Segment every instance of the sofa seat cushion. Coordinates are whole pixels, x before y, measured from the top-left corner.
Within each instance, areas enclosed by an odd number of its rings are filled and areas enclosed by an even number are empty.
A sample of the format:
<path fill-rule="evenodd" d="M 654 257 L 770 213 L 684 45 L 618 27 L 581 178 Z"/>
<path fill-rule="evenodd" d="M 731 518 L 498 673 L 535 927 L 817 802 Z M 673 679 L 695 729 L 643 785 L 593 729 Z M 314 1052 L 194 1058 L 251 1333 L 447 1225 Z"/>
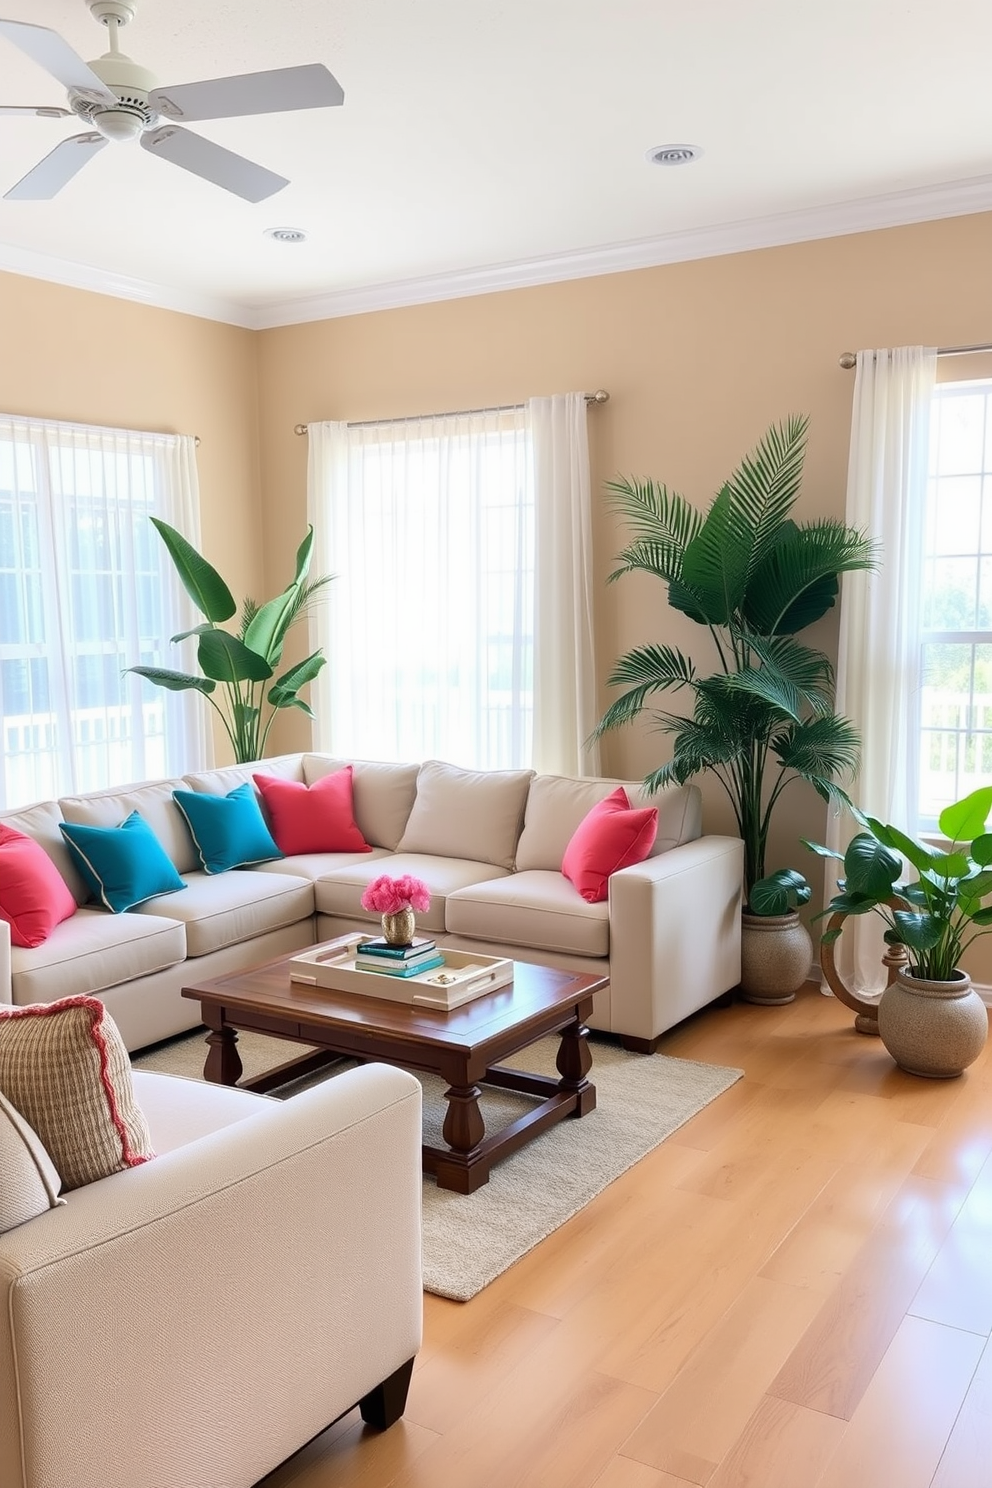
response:
<path fill-rule="evenodd" d="M 159 919 L 134 911 L 112 916 L 103 910 L 82 908 L 56 927 L 44 944 L 32 949 L 11 948 L 12 1000 L 18 1006 L 82 994 L 97 994 L 109 988 L 181 963 L 186 957 L 185 926 L 165 913 L 164 904 L 177 903 L 184 895 L 163 901 L 163 913 Z"/>
<path fill-rule="evenodd" d="M 385 860 L 372 861 L 370 855 L 349 866 L 331 870 L 314 883 L 315 902 L 318 912 L 333 917 L 377 923 L 379 917 L 365 910 L 361 904 L 361 897 L 369 883 L 384 872 L 393 877 L 412 876 L 421 880 L 428 886 L 431 896 L 430 909 L 416 914 L 418 932 L 437 934 L 445 931 L 445 906 L 448 895 L 467 886 L 507 875 L 505 870 L 496 869 L 490 863 L 421 854 L 404 853 L 393 855 Z"/>
<path fill-rule="evenodd" d="M 609 953 L 609 910 L 607 902 L 587 903 L 560 871 L 532 870 L 458 889 L 447 896 L 445 929 L 451 934 L 513 946 L 593 957 L 606 957 Z"/>
<path fill-rule="evenodd" d="M 154 1150 L 159 1155 L 175 1150 L 223 1128 L 263 1112 L 271 1106 L 271 1099 L 241 1089 L 134 1067 L 132 1077 L 135 1097 L 147 1121 Z"/>
<path fill-rule="evenodd" d="M 170 915 L 185 926 L 187 957 L 194 958 L 297 923 L 313 915 L 313 886 L 309 880 L 278 873 L 233 870 L 220 875 L 195 872 L 187 875 L 187 892 L 168 899 L 148 901 L 138 913 L 151 917 Z"/>
<path fill-rule="evenodd" d="M 253 872 L 279 873 L 315 881 L 327 874 L 341 868 L 348 868 L 355 864 L 367 864 L 385 859 L 391 860 L 393 855 L 386 848 L 374 848 L 361 853 L 327 853 L 297 854 L 263 865 L 261 869 L 249 870 Z"/>

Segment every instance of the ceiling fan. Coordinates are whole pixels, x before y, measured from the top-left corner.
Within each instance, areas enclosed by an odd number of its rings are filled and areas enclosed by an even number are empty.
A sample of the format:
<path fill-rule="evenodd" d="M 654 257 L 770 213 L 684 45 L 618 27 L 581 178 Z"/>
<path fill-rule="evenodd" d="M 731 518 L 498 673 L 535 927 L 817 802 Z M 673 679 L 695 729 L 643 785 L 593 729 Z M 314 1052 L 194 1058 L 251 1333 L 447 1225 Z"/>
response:
<path fill-rule="evenodd" d="M 48 28 L 11 19 L 0 19 L 0 38 L 5 38 L 51 74 L 68 90 L 68 107 L 0 106 L 0 114 L 66 118 L 76 115 L 92 127 L 90 131 L 64 140 L 3 195 L 8 200 L 50 200 L 108 143 L 138 139 L 142 148 L 253 203 L 263 200 L 289 184 L 287 179 L 183 127 L 176 123 L 342 105 L 345 94 L 330 71 L 316 63 L 160 88 L 154 75 L 118 50 L 118 30 L 134 18 L 136 0 L 85 0 L 94 18 L 109 29 L 109 51 L 90 63 L 85 62 L 58 33 Z"/>

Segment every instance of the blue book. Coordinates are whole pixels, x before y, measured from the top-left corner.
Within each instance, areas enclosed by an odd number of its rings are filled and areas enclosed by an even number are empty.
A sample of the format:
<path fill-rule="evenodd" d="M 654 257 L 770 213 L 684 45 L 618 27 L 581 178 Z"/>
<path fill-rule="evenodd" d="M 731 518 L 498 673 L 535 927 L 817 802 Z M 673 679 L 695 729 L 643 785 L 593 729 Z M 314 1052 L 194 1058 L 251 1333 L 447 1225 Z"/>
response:
<path fill-rule="evenodd" d="M 397 963 L 380 963 L 373 958 L 370 964 L 359 955 L 355 955 L 355 968 L 375 974 L 404 978 L 410 978 L 422 972 L 445 965 L 443 956 L 439 953 L 413 964 Z"/>
<path fill-rule="evenodd" d="M 407 945 L 397 945 L 387 942 L 382 936 L 362 942 L 358 947 L 356 954 L 363 956 L 370 955 L 388 959 L 405 960 L 434 950 L 436 943 L 430 938 L 416 937 Z"/>

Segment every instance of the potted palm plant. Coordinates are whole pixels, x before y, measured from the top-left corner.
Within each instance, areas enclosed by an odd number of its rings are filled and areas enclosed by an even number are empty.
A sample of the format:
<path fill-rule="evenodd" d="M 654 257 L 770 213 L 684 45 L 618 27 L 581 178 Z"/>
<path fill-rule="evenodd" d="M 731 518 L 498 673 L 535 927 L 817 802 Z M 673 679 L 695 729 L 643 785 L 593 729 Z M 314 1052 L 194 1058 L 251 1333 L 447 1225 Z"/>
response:
<path fill-rule="evenodd" d="M 270 728 L 279 710 L 294 707 L 313 717 L 309 704 L 300 696 L 300 690 L 316 676 L 327 660 L 319 649 L 276 677 L 288 630 L 307 614 L 309 607 L 333 576 L 308 579 L 313 543 L 311 526 L 297 551 L 294 578 L 280 595 L 260 606 L 248 597 L 239 608 L 225 580 L 175 528 L 157 518 L 151 518 L 167 549 L 181 582 L 207 623 L 172 637 L 173 644 L 196 635 L 200 676 L 166 668 L 137 665 L 126 669 L 169 691 L 198 690 L 218 713 L 238 764 L 263 758 Z M 237 616 L 237 633 L 224 629 L 221 623 Z"/>
<path fill-rule="evenodd" d="M 656 641 L 632 649 L 617 662 L 608 682 L 625 689 L 601 718 L 598 734 L 629 723 L 648 709 L 654 727 L 672 739 L 672 756 L 644 779 L 649 792 L 708 771 L 726 792 L 745 848 L 742 994 L 752 1001 L 789 1002 L 809 972 L 813 948 L 797 910 L 809 897 L 809 887 L 795 868 L 765 875 L 769 825 L 784 790 L 797 779 L 809 782 L 826 801 L 848 800 L 838 780 L 855 774 L 861 742 L 852 723 L 833 712 L 833 671 L 827 655 L 795 639 L 836 603 L 840 573 L 874 566 L 874 546 L 864 534 L 830 518 L 800 525 L 791 518 L 801 485 L 809 420 L 795 416 L 770 429 L 722 486 L 705 513 L 655 481 L 612 481 L 607 489 L 632 532 L 610 582 L 632 572 L 647 572 L 667 585 L 669 604 L 708 631 L 716 666 L 705 674 L 679 649 Z M 681 714 L 654 708 L 658 695 L 677 691 L 691 694 L 692 710 Z"/>
<path fill-rule="evenodd" d="M 936 1078 L 960 1074 L 980 1054 L 988 1035 L 988 1013 L 959 962 L 970 944 L 991 932 L 992 908 L 983 903 L 992 892 L 992 835 L 985 830 L 992 807 L 992 787 L 988 785 L 945 808 L 938 818 L 939 831 L 948 841 L 949 851 L 914 840 L 898 829 L 851 808 L 863 830 L 854 837 L 843 856 L 817 843 L 805 843 L 817 854 L 844 862 L 844 878 L 823 914 L 877 915 L 886 923 L 885 942 L 904 947 L 908 963 L 883 992 L 878 1007 L 878 1032 L 890 1054 L 907 1071 Z M 901 881 L 906 859 L 917 872 L 915 881 Z M 843 921 L 821 937 L 828 944 L 842 933 Z"/>

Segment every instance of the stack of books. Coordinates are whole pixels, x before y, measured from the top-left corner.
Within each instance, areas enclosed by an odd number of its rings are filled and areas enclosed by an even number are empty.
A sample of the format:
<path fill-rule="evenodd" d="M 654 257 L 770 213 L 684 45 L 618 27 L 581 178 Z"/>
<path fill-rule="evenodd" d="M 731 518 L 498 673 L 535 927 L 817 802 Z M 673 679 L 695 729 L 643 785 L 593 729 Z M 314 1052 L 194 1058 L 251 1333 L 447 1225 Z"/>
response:
<path fill-rule="evenodd" d="M 361 943 L 356 950 L 354 964 L 357 969 L 393 976 L 408 977 L 444 965 L 444 958 L 432 939 L 417 936 L 409 945 L 399 946 L 388 943 L 384 938 L 379 937 Z"/>

